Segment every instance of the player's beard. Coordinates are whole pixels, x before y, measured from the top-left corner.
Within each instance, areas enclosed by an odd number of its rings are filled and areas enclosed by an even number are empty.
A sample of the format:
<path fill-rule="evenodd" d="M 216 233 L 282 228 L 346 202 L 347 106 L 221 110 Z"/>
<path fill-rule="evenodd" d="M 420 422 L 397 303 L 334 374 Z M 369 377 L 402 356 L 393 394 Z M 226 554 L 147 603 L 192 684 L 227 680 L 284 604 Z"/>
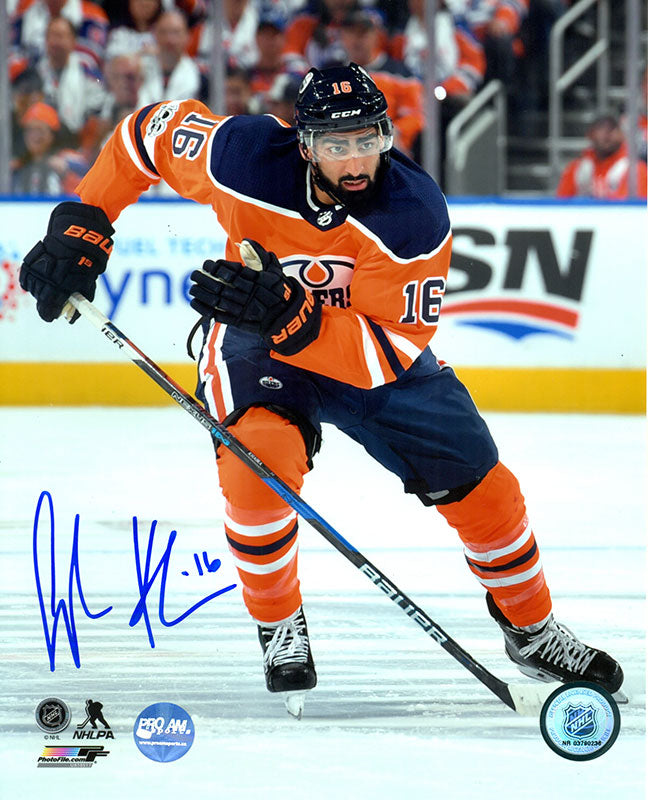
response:
<path fill-rule="evenodd" d="M 315 173 L 314 178 L 319 187 L 337 202 L 343 205 L 351 211 L 359 212 L 368 209 L 375 197 L 380 177 L 383 171 L 380 164 L 373 179 L 366 173 L 358 175 L 345 174 L 335 182 L 331 181 L 318 169 Z M 367 186 L 361 190 L 349 190 L 343 187 L 343 180 L 363 180 L 367 180 Z"/>

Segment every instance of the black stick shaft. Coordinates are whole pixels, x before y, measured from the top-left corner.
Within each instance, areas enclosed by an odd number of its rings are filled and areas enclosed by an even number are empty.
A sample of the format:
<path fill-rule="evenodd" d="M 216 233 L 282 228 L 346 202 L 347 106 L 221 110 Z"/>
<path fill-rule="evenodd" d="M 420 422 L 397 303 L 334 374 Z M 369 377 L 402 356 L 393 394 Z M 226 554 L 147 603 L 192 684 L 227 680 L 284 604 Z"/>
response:
<path fill-rule="evenodd" d="M 204 409 L 201 405 L 137 347 L 134 343 L 94 306 L 79 294 L 73 294 L 69 302 L 97 328 L 103 333 L 106 338 L 143 371 L 174 400 L 206 429 L 216 441 L 229 449 L 330 543 L 396 604 L 401 610 L 510 708 L 517 710 L 507 684 L 492 674 L 469 654 L 415 603 L 354 547 L 254 454 Z"/>

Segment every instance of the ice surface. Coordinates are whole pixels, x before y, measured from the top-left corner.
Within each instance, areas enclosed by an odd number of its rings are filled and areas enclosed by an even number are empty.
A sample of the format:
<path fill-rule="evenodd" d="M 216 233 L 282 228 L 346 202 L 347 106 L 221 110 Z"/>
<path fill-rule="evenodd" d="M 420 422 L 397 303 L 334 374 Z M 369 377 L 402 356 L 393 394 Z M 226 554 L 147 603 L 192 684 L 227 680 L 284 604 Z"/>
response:
<path fill-rule="evenodd" d="M 622 730 L 614 747 L 598 759 L 578 763 L 560 758 L 544 744 L 537 721 L 515 715 L 430 639 L 318 534 L 304 524 L 301 529 L 300 574 L 320 684 L 308 697 L 301 722 L 288 717 L 282 699 L 266 692 L 256 631 L 243 608 L 238 588 L 213 599 L 177 625 L 167 628 L 158 621 L 159 575 L 147 602 L 155 648 L 151 649 L 143 618 L 132 628 L 128 624 L 139 598 L 133 543 L 133 515 L 137 520 L 143 561 L 151 523 L 157 520 L 151 565 L 157 565 L 174 529 L 176 533 L 166 585 L 165 614 L 171 620 L 212 592 L 238 582 L 220 529 L 223 511 L 210 442 L 201 427 L 179 409 L 5 409 L 0 410 L 0 524 L 2 528 L 2 735 L 0 797 L 129 799 L 145 795 L 157 798 L 364 798 L 368 797 L 544 800 L 548 797 L 645 798 L 645 640 L 645 427 L 640 417 L 487 414 L 502 459 L 521 479 L 559 618 L 587 642 L 613 652 L 624 667 L 630 704 L 621 708 Z M 378 468 L 354 443 L 326 427 L 324 445 L 302 493 L 306 500 L 491 671 L 505 680 L 525 680 L 504 657 L 500 633 L 487 616 L 482 591 L 466 567 L 458 539 L 437 513 L 402 494 L 397 479 Z M 76 669 L 62 621 L 59 625 L 55 672 L 50 670 L 35 586 L 32 535 L 36 502 L 43 489 L 52 493 L 56 524 L 56 599 L 66 598 L 75 514 L 79 514 L 79 569 L 86 601 L 92 613 L 114 606 L 102 619 L 89 619 L 77 598 L 75 607 L 81 667 Z M 111 754 L 91 769 L 37 769 L 36 761 L 47 741 L 33 719 L 36 704 L 53 695 L 69 704 L 73 722 L 54 744 L 72 745 L 72 730 L 83 718 L 86 698 L 99 699 L 116 738 L 106 743 Z M 195 742 L 185 757 L 167 764 L 148 760 L 133 745 L 132 726 L 140 710 L 163 699 L 188 710 L 195 725 Z M 42 516 L 37 543 L 41 578 L 49 588 L 49 527 Z"/>

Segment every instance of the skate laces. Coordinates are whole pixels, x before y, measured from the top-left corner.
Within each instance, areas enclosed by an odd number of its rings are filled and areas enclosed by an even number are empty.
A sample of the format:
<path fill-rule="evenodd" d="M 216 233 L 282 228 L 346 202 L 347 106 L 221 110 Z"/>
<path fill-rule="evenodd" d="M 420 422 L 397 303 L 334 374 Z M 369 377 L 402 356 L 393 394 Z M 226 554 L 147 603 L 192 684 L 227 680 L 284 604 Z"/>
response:
<path fill-rule="evenodd" d="M 538 654 L 543 659 L 558 666 L 563 666 L 582 675 L 596 655 L 596 651 L 579 641 L 569 629 L 551 619 L 540 633 L 530 635 L 529 643 L 519 650 L 520 655 L 526 658 L 543 648 Z"/>
<path fill-rule="evenodd" d="M 301 662 L 306 663 L 308 658 L 309 644 L 305 622 L 301 616 L 277 627 L 273 632 L 272 636 L 266 646 L 264 657 L 264 664 L 274 666 L 287 663 Z M 262 628 L 264 638 L 268 636 L 273 629 Z"/>

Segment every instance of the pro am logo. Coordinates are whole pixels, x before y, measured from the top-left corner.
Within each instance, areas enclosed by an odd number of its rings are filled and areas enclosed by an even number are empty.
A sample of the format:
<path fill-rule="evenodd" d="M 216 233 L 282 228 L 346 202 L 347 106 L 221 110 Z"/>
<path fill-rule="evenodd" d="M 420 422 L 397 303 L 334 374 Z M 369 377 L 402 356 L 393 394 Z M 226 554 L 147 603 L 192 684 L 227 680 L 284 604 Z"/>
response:
<path fill-rule="evenodd" d="M 580 308 L 594 234 L 594 230 L 574 230 L 570 250 L 559 249 L 549 229 L 511 229 L 506 232 L 503 246 L 489 229 L 475 228 L 455 228 L 452 260 L 442 318 L 452 320 L 457 325 L 482 329 L 519 341 L 532 336 L 545 335 L 569 340 L 574 339 L 580 320 Z"/>
<path fill-rule="evenodd" d="M 344 308 L 350 304 L 350 292 L 349 287 L 352 277 L 355 260 L 349 257 L 333 255 L 324 255 L 316 257 L 301 254 L 281 259 L 282 268 L 285 274 L 295 278 L 306 288 L 310 290 L 317 301 L 324 304 Z"/>

